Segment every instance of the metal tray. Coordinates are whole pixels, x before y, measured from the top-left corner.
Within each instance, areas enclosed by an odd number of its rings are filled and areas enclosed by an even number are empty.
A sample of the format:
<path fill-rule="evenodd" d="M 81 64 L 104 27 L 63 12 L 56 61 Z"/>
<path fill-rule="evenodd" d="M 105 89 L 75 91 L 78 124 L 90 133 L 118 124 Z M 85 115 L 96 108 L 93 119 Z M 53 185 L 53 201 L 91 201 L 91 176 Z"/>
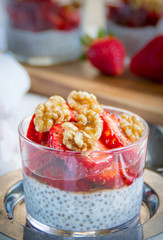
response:
<path fill-rule="evenodd" d="M 18 170 L 0 177 L 0 183 L 1 187 L 0 192 L 0 232 L 4 235 L 8 236 L 10 239 L 23 240 L 49 240 L 54 239 L 58 240 L 71 239 L 78 239 L 75 237 L 66 237 L 62 236 L 52 235 L 42 232 L 30 227 L 26 223 L 26 212 L 24 200 L 24 193 L 22 180 L 19 180 L 22 178 L 21 174 L 21 170 Z M 131 240 L 136 240 L 149 239 L 159 234 L 163 231 L 163 178 L 158 174 L 152 171 L 145 169 L 145 182 L 144 187 L 143 202 L 141 210 L 140 219 L 140 223 L 138 226 L 128 229 L 122 230 L 113 234 L 106 234 L 101 236 L 93 237 L 81 237 L 80 239 L 115 240 L 119 239 L 124 240 L 128 239 Z"/>

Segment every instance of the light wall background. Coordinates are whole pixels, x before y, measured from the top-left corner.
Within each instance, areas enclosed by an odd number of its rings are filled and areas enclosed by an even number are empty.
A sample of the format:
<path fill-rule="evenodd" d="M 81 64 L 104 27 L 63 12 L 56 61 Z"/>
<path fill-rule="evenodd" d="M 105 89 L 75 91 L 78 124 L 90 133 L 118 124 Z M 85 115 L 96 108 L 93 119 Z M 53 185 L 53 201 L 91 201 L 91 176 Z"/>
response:
<path fill-rule="evenodd" d="M 105 24 L 104 11 L 104 0 L 85 0 L 85 21 L 86 25 L 91 26 L 96 26 L 100 27 L 104 25 Z"/>

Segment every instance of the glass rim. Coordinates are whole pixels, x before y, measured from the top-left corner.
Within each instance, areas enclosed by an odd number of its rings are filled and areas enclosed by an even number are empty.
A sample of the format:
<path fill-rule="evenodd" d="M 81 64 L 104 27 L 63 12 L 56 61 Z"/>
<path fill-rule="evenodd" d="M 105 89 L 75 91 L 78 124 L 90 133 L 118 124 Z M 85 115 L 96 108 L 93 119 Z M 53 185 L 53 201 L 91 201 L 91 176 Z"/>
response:
<path fill-rule="evenodd" d="M 126 113 L 132 116 L 133 115 L 137 116 L 142 122 L 145 129 L 143 134 L 137 141 L 130 144 L 126 146 L 111 149 L 105 150 L 101 150 L 85 151 L 81 151 L 63 150 L 45 146 L 34 142 L 26 137 L 22 131 L 22 126 L 25 120 L 31 116 L 31 119 L 33 114 L 30 114 L 23 118 L 23 120 L 19 123 L 18 128 L 18 132 L 20 137 L 21 137 L 27 142 L 32 145 L 33 145 L 38 148 L 40 148 L 43 150 L 53 151 L 66 154 L 67 153 L 72 155 L 79 154 L 83 155 L 84 154 L 89 154 L 96 153 L 102 154 L 115 153 L 115 152 L 127 150 L 140 144 L 143 140 L 147 138 L 149 134 L 149 127 L 146 121 L 141 117 L 133 112 L 126 110 L 122 108 L 119 108 L 106 105 L 102 105 L 104 109 L 108 109 L 113 111 L 117 111 L 121 112 Z"/>

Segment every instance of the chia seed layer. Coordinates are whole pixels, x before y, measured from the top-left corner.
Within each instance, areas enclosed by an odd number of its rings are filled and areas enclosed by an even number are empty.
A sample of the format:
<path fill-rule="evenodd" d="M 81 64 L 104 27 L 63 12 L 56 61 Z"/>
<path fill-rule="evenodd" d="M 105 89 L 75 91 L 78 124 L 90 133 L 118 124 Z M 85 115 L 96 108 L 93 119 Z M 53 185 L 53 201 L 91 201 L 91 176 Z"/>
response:
<path fill-rule="evenodd" d="M 8 45 L 8 49 L 12 51 L 16 54 L 28 57 L 53 57 L 57 59 L 56 61 L 59 62 L 71 60 L 73 60 L 77 58 L 81 55 L 81 45 L 80 41 L 81 31 L 82 30 L 78 29 L 68 31 L 48 30 L 40 32 L 32 32 L 13 28 L 10 26 L 7 32 Z"/>
<path fill-rule="evenodd" d="M 92 231 L 112 228 L 123 224 L 127 222 L 139 214 L 141 206 L 142 201 L 143 183 L 143 176 L 136 179 L 130 186 L 119 189 L 108 190 L 101 190 L 93 192 L 83 193 L 77 193 L 65 191 L 40 183 L 39 181 L 29 176 L 24 175 L 24 182 L 25 200 L 28 214 L 39 222 L 54 228 L 70 231 Z"/>
<path fill-rule="evenodd" d="M 135 54 L 142 48 L 150 41 L 155 37 L 158 35 L 163 33 L 163 18 L 162 21 L 161 19 L 157 25 L 158 26 L 150 26 L 133 28 L 129 27 L 125 27 L 117 24 L 110 20 L 108 21 L 107 26 L 109 31 L 111 32 L 113 31 L 115 35 L 116 36 L 123 42 L 126 48 L 127 52 L 127 53 L 129 56 L 133 56 Z"/>

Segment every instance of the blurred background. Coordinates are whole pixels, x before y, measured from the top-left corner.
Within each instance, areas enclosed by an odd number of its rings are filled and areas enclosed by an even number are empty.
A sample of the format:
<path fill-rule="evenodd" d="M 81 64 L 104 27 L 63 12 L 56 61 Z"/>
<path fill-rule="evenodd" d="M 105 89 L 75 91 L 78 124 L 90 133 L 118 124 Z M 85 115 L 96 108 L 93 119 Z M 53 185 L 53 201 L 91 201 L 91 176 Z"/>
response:
<path fill-rule="evenodd" d="M 49 96 L 60 95 L 66 99 L 71 90 L 78 90 L 87 91 L 95 94 L 101 104 L 127 109 L 141 116 L 149 123 L 150 131 L 146 167 L 163 175 L 163 49 L 163 0 L 157 0 L 48 0 L 0 0 L 0 125 L 0 176 L 17 169 L 21 168 L 21 162 L 19 150 L 18 124 L 28 115 L 34 112 L 37 105 L 46 101 Z M 87 54 L 96 38 L 98 52 Z M 107 42 L 100 47 L 97 44 L 107 37 Z M 91 58 L 96 55 L 96 59 Z"/>
<path fill-rule="evenodd" d="M 85 17 L 84 22 L 84 26 L 85 28 L 89 27 L 91 28 L 104 27 L 105 25 L 105 20 L 104 11 L 103 0 L 94 0 L 92 6 L 92 1 L 90 0 L 86 0 L 85 2 L 84 13 Z M 6 49 L 5 34 L 5 16 L 4 6 L 6 1 L 4 0 L 0 0 L 0 50 L 4 50 Z M 2 7 L 3 5 L 3 9 Z"/>

